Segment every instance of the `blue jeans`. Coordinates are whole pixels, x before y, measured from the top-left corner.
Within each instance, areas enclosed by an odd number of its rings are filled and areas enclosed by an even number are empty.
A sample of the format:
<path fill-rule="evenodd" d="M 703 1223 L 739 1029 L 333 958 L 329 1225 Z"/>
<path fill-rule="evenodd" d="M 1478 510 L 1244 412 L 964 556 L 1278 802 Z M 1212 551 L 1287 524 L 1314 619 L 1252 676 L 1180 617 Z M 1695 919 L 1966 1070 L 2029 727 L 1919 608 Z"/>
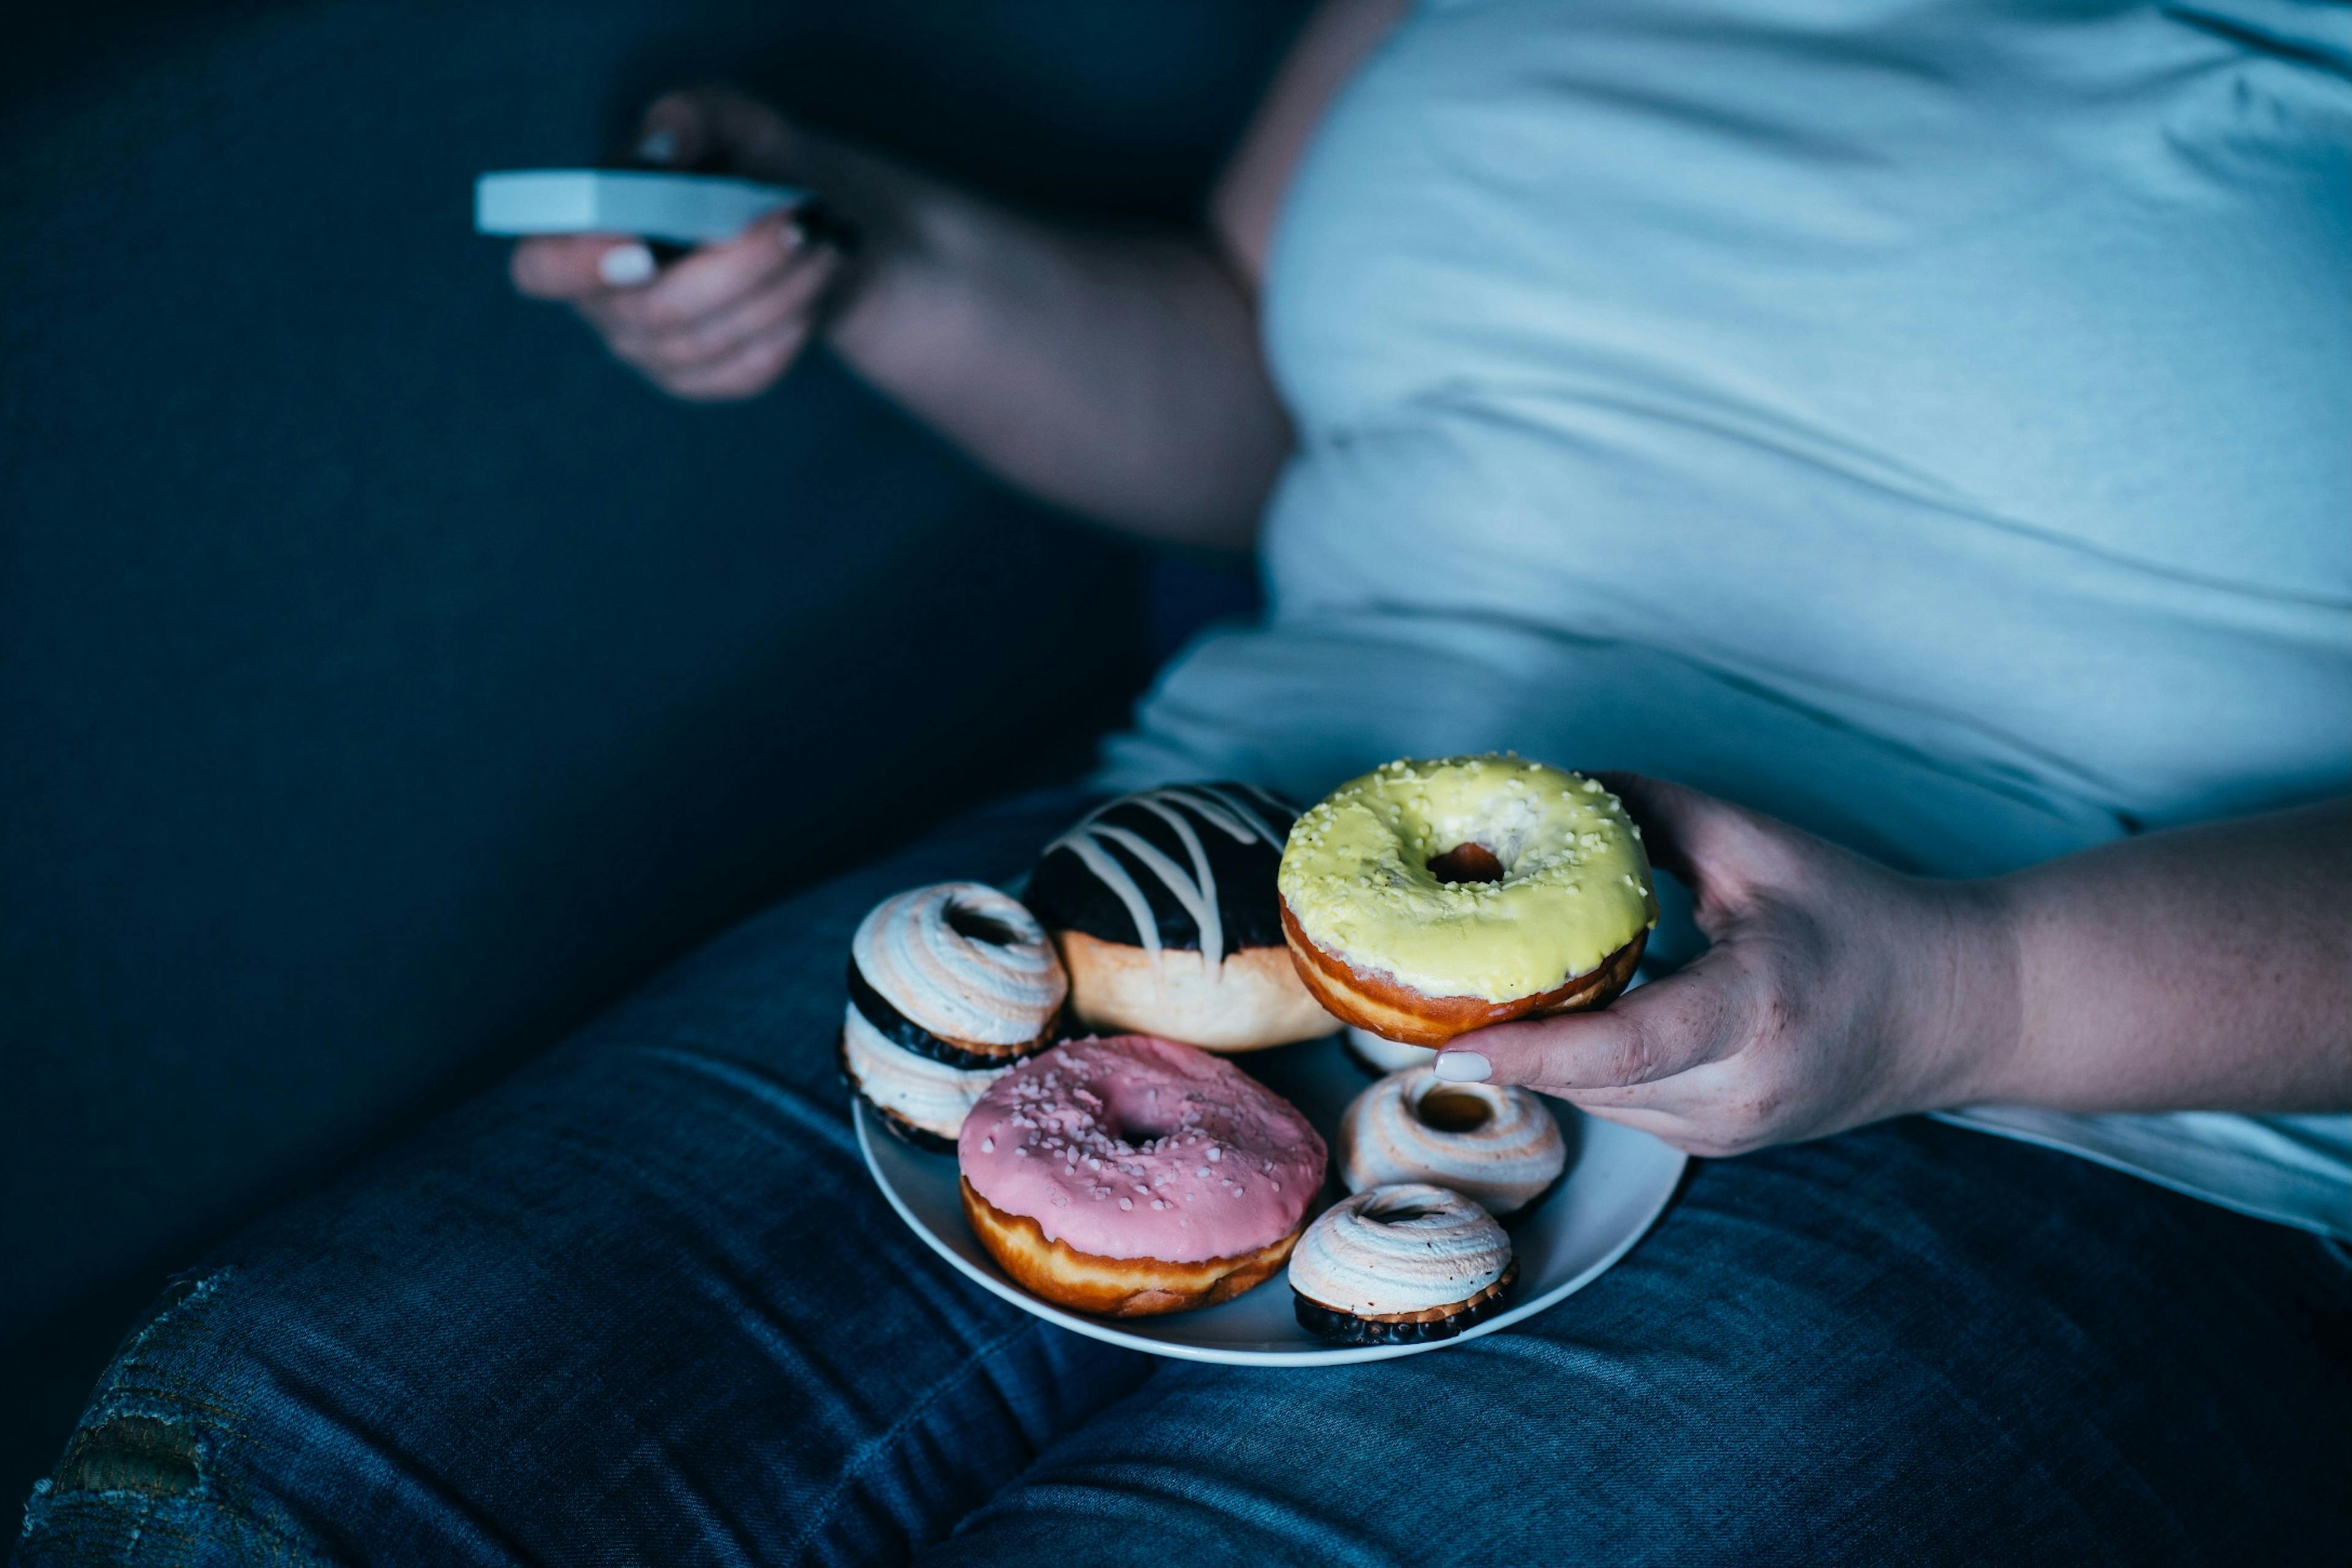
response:
<path fill-rule="evenodd" d="M 856 919 L 883 893 L 928 879 L 1013 874 L 1076 807 L 1067 795 L 989 811 L 915 850 L 789 902 L 712 945 L 652 990 L 359 1176 L 253 1227 L 175 1283 L 110 1369 L 57 1471 L 31 1503 L 18 1563 L 424 1562 L 1353 1563 L 2352 1561 L 2352 1264 L 2332 1245 L 2216 1210 L 2069 1158 L 1914 1120 L 1697 1168 L 1656 1230 L 1602 1280 L 1517 1330 L 1413 1359 L 1320 1371 L 1246 1371 L 1148 1359 L 1051 1328 L 984 1295 L 939 1261 L 887 1210 L 859 1165 L 833 1064 L 843 956 Z"/>

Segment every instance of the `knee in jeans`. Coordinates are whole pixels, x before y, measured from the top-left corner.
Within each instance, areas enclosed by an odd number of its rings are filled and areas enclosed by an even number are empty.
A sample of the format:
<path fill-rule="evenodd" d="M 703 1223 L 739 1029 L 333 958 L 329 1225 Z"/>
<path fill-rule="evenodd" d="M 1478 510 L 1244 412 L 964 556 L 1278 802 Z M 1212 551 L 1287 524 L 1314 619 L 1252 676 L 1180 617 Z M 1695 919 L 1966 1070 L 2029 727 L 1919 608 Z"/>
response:
<path fill-rule="evenodd" d="M 226 1370 L 221 1317 L 236 1269 L 173 1279 L 148 1318 L 123 1342 L 52 1474 L 37 1483 L 26 1507 L 15 1561 L 22 1565 L 142 1562 L 157 1552 L 188 1563 L 315 1561 L 272 1504 L 255 1506 L 247 1489 L 223 1473 L 222 1456 L 244 1421 L 237 1377 Z"/>

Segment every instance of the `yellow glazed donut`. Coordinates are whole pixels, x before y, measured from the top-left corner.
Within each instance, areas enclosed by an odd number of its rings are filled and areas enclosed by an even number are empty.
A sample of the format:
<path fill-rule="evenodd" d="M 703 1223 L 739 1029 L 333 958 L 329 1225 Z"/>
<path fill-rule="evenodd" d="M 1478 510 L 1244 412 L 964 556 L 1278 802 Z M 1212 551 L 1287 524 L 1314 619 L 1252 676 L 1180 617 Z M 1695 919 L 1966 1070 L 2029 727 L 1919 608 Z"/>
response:
<path fill-rule="evenodd" d="M 1517 1018 L 1605 1005 L 1628 984 L 1657 915 L 1651 868 L 1635 827 L 1616 797 L 1591 778 L 1515 757 L 1492 755 L 1392 763 L 1341 786 L 1296 821 L 1277 872 L 1284 929 L 1301 977 L 1321 1004 L 1346 1023 L 1393 1041 L 1434 1047 L 1468 1030 Z"/>

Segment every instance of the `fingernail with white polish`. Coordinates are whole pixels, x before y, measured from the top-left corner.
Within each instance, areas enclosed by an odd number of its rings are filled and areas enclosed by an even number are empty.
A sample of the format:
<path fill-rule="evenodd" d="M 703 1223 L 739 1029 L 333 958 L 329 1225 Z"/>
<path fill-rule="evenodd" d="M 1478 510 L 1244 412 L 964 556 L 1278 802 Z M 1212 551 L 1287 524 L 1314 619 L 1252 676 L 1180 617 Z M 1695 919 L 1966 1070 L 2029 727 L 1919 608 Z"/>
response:
<path fill-rule="evenodd" d="M 616 247 L 604 252 L 598 261 L 598 271 L 604 282 L 614 288 L 634 288 L 650 281 L 656 272 L 656 262 L 649 249 L 642 244 L 630 244 Z"/>
<path fill-rule="evenodd" d="M 1433 1066 L 1435 1076 L 1442 1080 L 1460 1082 L 1483 1082 L 1491 1079 L 1492 1069 L 1488 1059 L 1478 1052 L 1465 1049 L 1442 1051 L 1434 1059 Z"/>
<path fill-rule="evenodd" d="M 677 138 L 671 131 L 657 129 L 646 132 L 635 148 L 635 157 L 643 163 L 667 164 L 673 162 L 677 154 Z"/>

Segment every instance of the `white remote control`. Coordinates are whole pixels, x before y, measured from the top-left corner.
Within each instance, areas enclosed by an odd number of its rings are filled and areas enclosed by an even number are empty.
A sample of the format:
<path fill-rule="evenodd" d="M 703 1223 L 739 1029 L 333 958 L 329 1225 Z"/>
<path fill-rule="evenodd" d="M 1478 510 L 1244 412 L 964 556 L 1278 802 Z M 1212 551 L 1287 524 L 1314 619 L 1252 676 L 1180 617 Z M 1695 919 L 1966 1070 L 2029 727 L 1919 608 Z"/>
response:
<path fill-rule="evenodd" d="M 808 191 L 726 176 L 653 172 L 562 169 L 497 172 L 479 176 L 475 188 L 475 232 L 500 236 L 611 232 L 688 245 L 731 238 L 757 217 L 777 210 L 802 206 L 811 199 Z"/>

